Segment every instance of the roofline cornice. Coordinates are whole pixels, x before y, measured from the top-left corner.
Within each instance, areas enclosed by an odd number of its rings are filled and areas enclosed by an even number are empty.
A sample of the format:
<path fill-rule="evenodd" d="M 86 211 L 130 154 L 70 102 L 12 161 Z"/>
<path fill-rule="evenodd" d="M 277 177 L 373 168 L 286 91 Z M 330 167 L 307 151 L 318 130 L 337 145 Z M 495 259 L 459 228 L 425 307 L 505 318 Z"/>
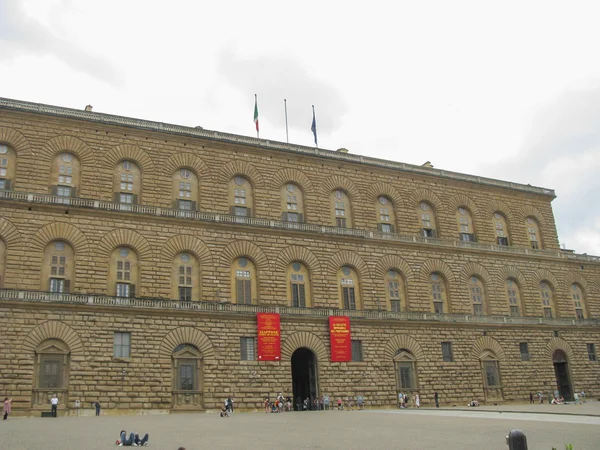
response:
<path fill-rule="evenodd" d="M 110 125 L 120 126 L 205 139 L 215 141 L 244 145 L 279 151 L 366 165 L 408 173 L 441 178 L 533 194 L 556 198 L 555 191 L 551 189 L 460 173 L 359 155 L 344 153 L 318 148 L 309 147 L 209 130 L 108 114 L 49 105 L 5 98 L 0 97 L 0 109 L 5 109 L 38 114 L 82 120 Z"/>

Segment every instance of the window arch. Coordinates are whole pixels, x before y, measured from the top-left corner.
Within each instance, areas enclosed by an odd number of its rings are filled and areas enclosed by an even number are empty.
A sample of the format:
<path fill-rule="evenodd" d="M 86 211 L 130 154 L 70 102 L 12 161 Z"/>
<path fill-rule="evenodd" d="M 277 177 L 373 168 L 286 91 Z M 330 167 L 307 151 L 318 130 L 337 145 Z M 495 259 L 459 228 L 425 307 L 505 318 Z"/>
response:
<path fill-rule="evenodd" d="M 447 294 L 447 289 L 445 280 L 442 275 L 436 272 L 430 275 L 430 292 L 432 303 L 432 309 L 434 313 L 449 313 Z"/>
<path fill-rule="evenodd" d="M 252 217 L 253 203 L 253 187 L 249 180 L 243 176 L 237 175 L 230 180 L 228 192 L 229 198 L 229 214 L 240 217 Z"/>
<path fill-rule="evenodd" d="M 176 255 L 172 261 L 171 284 L 171 298 L 183 301 L 199 301 L 201 297 L 201 286 L 200 265 L 196 256 L 188 252 L 181 252 Z"/>
<path fill-rule="evenodd" d="M 198 195 L 199 186 L 197 174 L 193 170 L 184 167 L 175 171 L 172 176 L 172 185 L 173 207 L 180 210 L 189 211 L 197 211 Z"/>
<path fill-rule="evenodd" d="M 579 284 L 573 283 L 571 286 L 571 297 L 573 301 L 573 304 L 575 312 L 575 317 L 578 319 L 587 319 L 587 314 L 585 301 L 584 294 L 583 290 Z"/>
<path fill-rule="evenodd" d="M 136 297 L 137 287 L 139 283 L 139 259 L 137 253 L 131 248 L 124 246 L 120 246 L 113 250 L 110 257 L 109 268 L 109 295 L 127 298 L 132 298 Z"/>
<path fill-rule="evenodd" d="M 308 268 L 303 263 L 295 261 L 288 265 L 286 273 L 287 281 L 287 296 L 290 306 L 295 307 L 310 307 L 312 304 L 312 300 L 310 274 Z"/>
<path fill-rule="evenodd" d="M 393 202 L 387 197 L 382 195 L 377 198 L 375 203 L 375 207 L 377 220 L 377 230 L 386 233 L 392 233 L 396 232 L 395 227 L 396 219 L 395 212 L 395 208 Z"/>
<path fill-rule="evenodd" d="M 496 237 L 497 245 L 508 246 L 510 245 L 510 238 L 509 231 L 506 218 L 504 214 L 500 212 L 496 211 L 493 215 L 493 221 Z"/>
<path fill-rule="evenodd" d="M 419 218 L 419 222 L 421 229 L 421 235 L 424 237 L 433 238 L 437 238 L 438 236 L 435 211 L 431 204 L 422 200 L 417 207 L 416 211 Z"/>
<path fill-rule="evenodd" d="M 399 349 L 396 353 L 393 359 L 395 366 L 396 380 L 397 392 L 402 392 L 404 393 L 417 390 L 418 388 L 417 365 L 415 356 L 407 349 Z"/>
<path fill-rule="evenodd" d="M 202 355 L 199 349 L 192 344 L 187 343 L 176 346 L 172 354 L 172 376 L 173 382 L 172 401 L 174 409 L 196 409 L 202 406 L 202 392 L 203 388 L 202 365 Z"/>
<path fill-rule="evenodd" d="M 253 304 L 258 304 L 258 285 L 257 280 L 256 267 L 253 261 L 245 257 L 240 257 L 235 260 L 232 265 L 232 270 L 231 274 L 232 278 L 232 295 L 235 303 L 248 305 Z"/>
<path fill-rule="evenodd" d="M 385 278 L 386 302 L 388 311 L 399 312 L 407 309 L 406 290 L 405 282 L 403 277 L 396 269 L 391 269 L 386 272 Z"/>
<path fill-rule="evenodd" d="M 283 221 L 303 223 L 305 214 L 304 209 L 304 195 L 302 189 L 296 183 L 285 183 L 281 188 L 281 197 L 282 219 Z"/>
<path fill-rule="evenodd" d="M 505 283 L 505 291 L 511 317 L 512 316 L 521 316 L 522 308 L 522 304 L 520 286 L 515 280 L 511 279 L 507 279 Z"/>
<path fill-rule="evenodd" d="M 76 197 L 77 193 L 80 189 L 81 164 L 77 156 L 68 152 L 62 152 L 55 156 L 51 167 L 50 180 L 50 191 L 52 195 L 63 197 Z"/>
<path fill-rule="evenodd" d="M 543 248 L 539 224 L 535 218 L 531 217 L 526 217 L 526 227 L 531 248 L 534 249 L 541 249 Z"/>
<path fill-rule="evenodd" d="M 74 278 L 74 252 L 72 247 L 65 241 L 57 240 L 49 243 L 45 248 L 42 265 L 41 276 L 41 290 L 56 293 L 67 293 L 71 292 L 72 287 L 71 283 Z"/>
<path fill-rule="evenodd" d="M 352 228 L 353 224 L 352 217 L 352 207 L 351 200 L 347 193 L 341 189 L 336 189 L 330 193 L 331 215 L 333 226 L 340 228 Z"/>
<path fill-rule="evenodd" d="M 338 276 L 339 298 L 340 308 L 352 310 L 360 309 L 360 287 L 359 278 L 355 269 L 349 266 L 342 266 L 338 271 L 337 278 Z"/>
<path fill-rule="evenodd" d="M 554 299 L 554 293 L 551 285 L 545 280 L 539 283 L 539 290 L 542 308 L 543 310 L 543 317 L 547 318 L 551 318 L 555 316 Z"/>
<path fill-rule="evenodd" d="M 68 383 L 69 379 L 70 353 L 68 346 L 60 340 L 56 339 L 47 339 L 40 343 L 35 350 L 33 405 L 48 405 L 50 396 L 56 394 L 61 404 L 67 404 Z"/>
<path fill-rule="evenodd" d="M 16 164 L 17 160 L 15 151 L 11 147 L 4 143 L 0 143 L 0 190 L 11 190 L 13 186 L 16 172 Z"/>
<path fill-rule="evenodd" d="M 0 288 L 4 287 L 5 276 L 6 264 L 6 258 L 7 248 L 6 244 L 3 239 L 0 238 Z"/>
<path fill-rule="evenodd" d="M 477 242 L 472 215 L 468 208 L 462 206 L 457 209 L 456 213 L 456 217 L 459 234 L 459 240 L 466 242 Z"/>
<path fill-rule="evenodd" d="M 121 209 L 127 210 L 131 209 L 131 205 L 138 204 L 138 200 L 141 193 L 141 171 L 139 167 L 135 162 L 128 160 L 124 160 L 117 163 L 114 172 L 114 179 L 113 183 L 114 201 L 121 204 Z"/>
<path fill-rule="evenodd" d="M 497 399 L 498 400 L 503 398 L 502 386 L 501 382 L 499 362 L 497 356 L 491 351 L 485 350 L 480 357 L 480 361 L 482 373 L 485 397 L 486 401 Z"/>
<path fill-rule="evenodd" d="M 469 280 L 469 291 L 473 309 L 473 315 L 484 315 L 488 314 L 488 308 L 485 287 L 482 281 L 479 277 L 475 276 L 471 276 Z"/>

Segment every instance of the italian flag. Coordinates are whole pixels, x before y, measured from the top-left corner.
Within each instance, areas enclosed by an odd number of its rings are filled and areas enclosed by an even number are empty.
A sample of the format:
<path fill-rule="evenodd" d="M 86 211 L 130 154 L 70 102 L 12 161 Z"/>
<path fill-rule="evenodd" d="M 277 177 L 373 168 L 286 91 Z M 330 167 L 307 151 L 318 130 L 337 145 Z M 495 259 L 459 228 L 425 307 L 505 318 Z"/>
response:
<path fill-rule="evenodd" d="M 257 97 L 255 93 L 255 97 L 254 116 L 254 121 L 257 133 L 258 131 L 259 133 L 259 123 L 258 114 Z"/>

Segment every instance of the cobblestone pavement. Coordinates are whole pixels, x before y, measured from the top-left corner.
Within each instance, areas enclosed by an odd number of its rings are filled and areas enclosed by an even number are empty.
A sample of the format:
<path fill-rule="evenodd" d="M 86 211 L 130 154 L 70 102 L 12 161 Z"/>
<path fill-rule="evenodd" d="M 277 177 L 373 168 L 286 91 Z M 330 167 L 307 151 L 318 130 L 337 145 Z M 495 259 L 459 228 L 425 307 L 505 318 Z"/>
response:
<path fill-rule="evenodd" d="M 189 450 L 206 449 L 412 449 L 437 449 L 459 450 L 469 449 L 506 449 L 505 436 L 512 428 L 520 428 L 526 433 L 530 450 L 558 448 L 564 450 L 564 443 L 573 443 L 575 450 L 595 450 L 600 448 L 600 417 L 576 415 L 517 413 L 490 411 L 474 408 L 468 411 L 448 409 L 336 411 L 272 414 L 256 413 L 237 413 L 231 418 L 221 418 L 216 414 L 175 414 L 171 415 L 29 418 L 12 417 L 5 421 L 0 421 L 0 450 L 64 449 L 93 450 L 116 449 L 115 442 L 121 429 L 150 434 L 150 447 L 162 450 L 174 450 L 183 445 Z"/>

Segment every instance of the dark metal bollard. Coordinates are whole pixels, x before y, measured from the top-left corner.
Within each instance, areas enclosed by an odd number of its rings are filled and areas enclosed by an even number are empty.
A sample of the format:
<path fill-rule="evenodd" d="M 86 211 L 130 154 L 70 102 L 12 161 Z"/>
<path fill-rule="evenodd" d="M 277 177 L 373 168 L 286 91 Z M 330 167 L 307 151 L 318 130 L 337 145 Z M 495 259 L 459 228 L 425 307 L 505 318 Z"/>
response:
<path fill-rule="evenodd" d="M 514 429 L 510 431 L 508 436 L 506 436 L 506 443 L 509 447 L 509 450 L 528 450 L 527 441 L 526 437 L 522 430 L 518 429 Z"/>

